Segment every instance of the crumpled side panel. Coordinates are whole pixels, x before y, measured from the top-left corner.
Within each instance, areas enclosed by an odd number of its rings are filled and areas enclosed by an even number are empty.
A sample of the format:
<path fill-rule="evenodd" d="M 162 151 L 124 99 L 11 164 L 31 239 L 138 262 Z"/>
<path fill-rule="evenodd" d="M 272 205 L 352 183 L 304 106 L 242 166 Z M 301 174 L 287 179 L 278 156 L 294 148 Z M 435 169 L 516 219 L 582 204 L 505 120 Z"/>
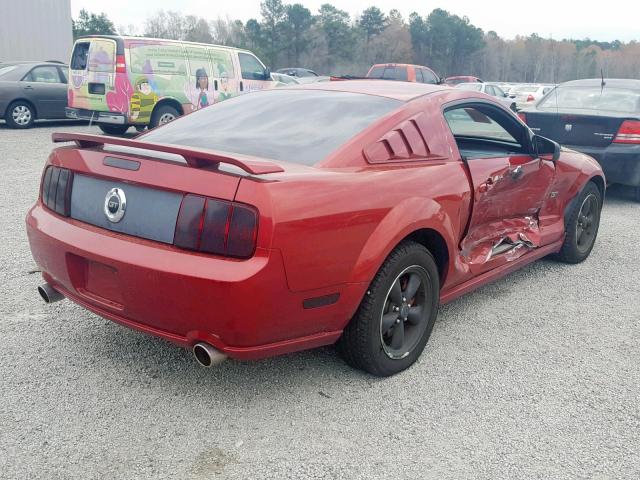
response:
<path fill-rule="evenodd" d="M 466 263 L 473 265 L 483 264 L 499 255 L 508 261 L 512 261 L 520 257 L 532 249 L 540 246 L 540 233 L 537 219 L 530 217 L 506 219 L 487 224 L 476 229 L 461 242 L 461 254 Z"/>

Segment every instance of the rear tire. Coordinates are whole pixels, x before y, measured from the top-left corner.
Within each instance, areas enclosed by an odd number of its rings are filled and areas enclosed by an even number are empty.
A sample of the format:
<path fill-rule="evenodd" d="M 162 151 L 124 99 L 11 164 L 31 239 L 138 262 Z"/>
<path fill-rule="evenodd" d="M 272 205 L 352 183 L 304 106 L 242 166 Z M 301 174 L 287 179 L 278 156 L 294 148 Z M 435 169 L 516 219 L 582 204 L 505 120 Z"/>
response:
<path fill-rule="evenodd" d="M 129 127 L 128 125 L 105 125 L 101 124 L 97 126 L 102 130 L 102 132 L 108 135 L 123 135 L 128 131 Z"/>
<path fill-rule="evenodd" d="M 575 264 L 584 261 L 590 254 L 596 239 L 599 227 L 602 204 L 602 195 L 598 187 L 592 182 L 588 182 L 582 191 L 577 197 L 565 221 L 565 240 L 561 249 L 556 258 L 562 262 Z"/>
<path fill-rule="evenodd" d="M 150 129 L 163 125 L 172 121 L 179 117 L 180 113 L 175 108 L 170 105 L 164 105 L 159 106 L 154 109 L 152 114 L 151 119 L 149 126 Z"/>
<path fill-rule="evenodd" d="M 407 240 L 395 248 L 385 261 L 372 282 L 355 315 L 345 329 L 336 346 L 340 354 L 349 365 L 377 376 L 389 376 L 401 372 L 413 364 L 421 354 L 429 338 L 437 316 L 439 301 L 439 276 L 437 267 L 432 255 L 423 245 Z"/>
<path fill-rule="evenodd" d="M 36 115 L 35 109 L 29 102 L 20 100 L 10 104 L 5 113 L 5 121 L 10 128 L 19 129 L 25 129 L 30 128 L 33 126 Z"/>

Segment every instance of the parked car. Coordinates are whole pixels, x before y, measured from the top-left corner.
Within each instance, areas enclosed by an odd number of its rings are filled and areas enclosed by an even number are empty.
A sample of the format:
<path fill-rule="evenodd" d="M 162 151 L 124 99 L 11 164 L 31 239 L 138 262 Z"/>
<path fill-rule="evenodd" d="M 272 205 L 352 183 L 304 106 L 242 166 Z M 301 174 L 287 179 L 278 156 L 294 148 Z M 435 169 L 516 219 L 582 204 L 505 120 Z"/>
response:
<path fill-rule="evenodd" d="M 295 77 L 298 83 L 300 84 L 304 84 L 322 82 L 330 81 L 332 77 L 328 76 L 319 75 L 319 76 L 297 77 Z"/>
<path fill-rule="evenodd" d="M 536 105 L 522 111 L 521 115 L 532 130 L 553 139 L 569 148 L 586 153 L 596 159 L 602 166 L 608 182 L 635 187 L 635 199 L 640 202 L 640 80 L 630 79 L 603 79 L 597 78 L 566 82 L 557 87 Z"/>
<path fill-rule="evenodd" d="M 336 343 L 348 363 L 378 376 L 392 375 L 410 366 L 422 352 L 433 328 L 439 305 L 552 253 L 569 264 L 587 259 L 597 234 L 605 185 L 599 164 L 584 154 L 560 149 L 557 143 L 535 134 L 510 111 L 478 92 L 405 82 L 347 81 L 295 86 L 242 95 L 194 113 L 132 139 L 73 133 L 54 133 L 53 140 L 67 145 L 53 151 L 45 165 L 39 198 L 26 216 L 27 232 L 33 256 L 46 282 L 39 290 L 46 302 L 66 297 L 103 317 L 191 348 L 200 364 L 209 366 L 227 357 L 253 359 Z"/>
<path fill-rule="evenodd" d="M 171 121 L 180 116 L 245 92 L 275 87 L 269 71 L 252 52 L 223 46 L 161 39 L 99 35 L 79 38 L 75 43 L 70 62 L 67 117 L 90 119 L 108 134 L 123 134 L 131 125 L 139 128 L 154 127 Z"/>
<path fill-rule="evenodd" d="M 427 67 L 419 65 L 391 63 L 389 64 L 376 64 L 371 67 L 365 78 L 391 80 L 422 83 L 433 84 L 439 84 L 440 80 L 438 76 L 434 71 Z"/>
<path fill-rule="evenodd" d="M 66 66 L 55 62 L 10 62 L 8 63 L 0 63 L 0 117 L 5 119 L 8 126 L 12 128 L 30 128 L 36 119 L 64 119 L 67 100 L 67 89 Z"/>
<path fill-rule="evenodd" d="M 492 82 L 486 82 L 487 84 L 492 85 L 499 88 L 508 96 L 510 92 L 511 89 L 517 85 L 515 84 L 508 83 Z"/>
<path fill-rule="evenodd" d="M 276 82 L 276 86 L 295 85 L 301 83 L 297 79 L 291 76 L 284 74 L 273 72 L 272 71 L 271 76 L 272 80 Z"/>
<path fill-rule="evenodd" d="M 278 73 L 285 74 L 294 77 L 318 77 L 319 75 L 314 71 L 309 69 L 297 67 L 292 67 L 294 68 L 288 67 L 290 68 L 283 68 L 276 71 Z"/>
<path fill-rule="evenodd" d="M 475 83 L 460 83 L 455 86 L 456 88 L 484 93 L 497 98 L 502 103 L 513 111 L 516 111 L 516 105 L 513 100 L 508 98 L 508 95 L 498 86 L 486 83 L 473 82 Z"/>
<path fill-rule="evenodd" d="M 460 83 L 479 82 L 484 82 L 480 78 L 473 76 L 450 76 L 445 78 L 443 83 L 450 86 L 454 86 Z"/>
<path fill-rule="evenodd" d="M 531 84 L 533 85 L 519 85 L 514 87 L 509 93 L 509 97 L 515 100 L 517 108 L 520 109 L 534 104 L 541 99 L 554 88 L 554 85 Z"/>

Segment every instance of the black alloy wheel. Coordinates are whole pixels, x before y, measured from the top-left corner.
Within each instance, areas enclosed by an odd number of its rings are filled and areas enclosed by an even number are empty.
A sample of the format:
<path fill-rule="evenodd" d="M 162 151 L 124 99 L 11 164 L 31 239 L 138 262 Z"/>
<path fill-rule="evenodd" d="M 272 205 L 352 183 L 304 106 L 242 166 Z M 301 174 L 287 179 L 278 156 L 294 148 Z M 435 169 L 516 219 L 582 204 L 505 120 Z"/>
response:
<path fill-rule="evenodd" d="M 427 326 L 428 320 L 426 315 L 427 309 L 425 305 L 427 295 L 426 286 L 429 282 L 428 275 L 425 269 L 417 264 L 407 268 L 400 273 L 388 291 L 380 321 L 380 333 L 383 350 L 391 359 L 400 359 L 406 357 L 415 347 L 421 338 Z"/>

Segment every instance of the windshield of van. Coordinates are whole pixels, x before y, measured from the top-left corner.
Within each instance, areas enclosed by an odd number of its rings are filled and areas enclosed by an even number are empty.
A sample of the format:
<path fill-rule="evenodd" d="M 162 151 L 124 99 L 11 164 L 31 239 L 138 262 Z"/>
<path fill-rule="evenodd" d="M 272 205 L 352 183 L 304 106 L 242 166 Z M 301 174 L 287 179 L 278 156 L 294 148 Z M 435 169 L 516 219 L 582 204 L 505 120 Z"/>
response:
<path fill-rule="evenodd" d="M 602 110 L 626 113 L 636 113 L 640 112 L 640 90 L 636 90 L 620 88 L 612 88 L 608 87 L 602 88 L 599 86 L 588 87 L 568 86 L 556 88 L 555 93 L 549 94 L 538 106 L 539 109 L 565 109 L 588 110 Z"/>
<path fill-rule="evenodd" d="M 173 144 L 195 147 L 310 165 L 317 163 L 372 123 L 401 105 L 400 101 L 383 97 L 363 94 L 331 91 L 293 90 L 273 90 L 240 95 L 183 117 L 139 137 L 143 141 Z"/>

